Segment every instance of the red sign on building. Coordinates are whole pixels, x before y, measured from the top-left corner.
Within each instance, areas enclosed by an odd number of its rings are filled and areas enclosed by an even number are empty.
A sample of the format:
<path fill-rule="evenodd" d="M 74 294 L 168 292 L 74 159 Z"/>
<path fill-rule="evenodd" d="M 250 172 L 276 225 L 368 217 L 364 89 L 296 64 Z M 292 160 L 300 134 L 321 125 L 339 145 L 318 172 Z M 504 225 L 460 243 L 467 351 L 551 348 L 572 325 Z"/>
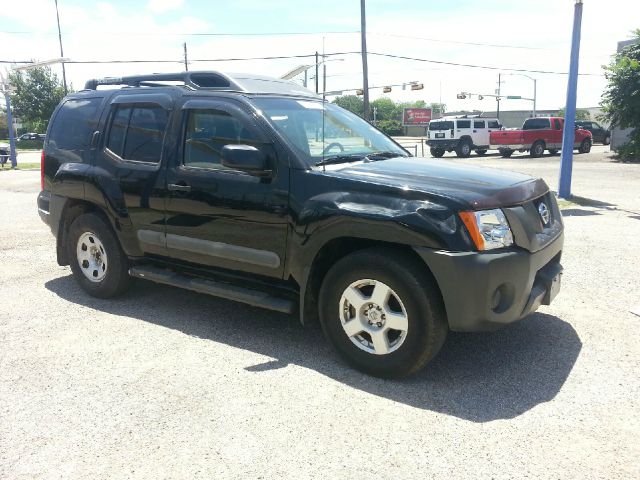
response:
<path fill-rule="evenodd" d="M 425 126 L 431 121 L 432 117 L 432 108 L 405 108 L 403 112 L 403 126 Z"/>

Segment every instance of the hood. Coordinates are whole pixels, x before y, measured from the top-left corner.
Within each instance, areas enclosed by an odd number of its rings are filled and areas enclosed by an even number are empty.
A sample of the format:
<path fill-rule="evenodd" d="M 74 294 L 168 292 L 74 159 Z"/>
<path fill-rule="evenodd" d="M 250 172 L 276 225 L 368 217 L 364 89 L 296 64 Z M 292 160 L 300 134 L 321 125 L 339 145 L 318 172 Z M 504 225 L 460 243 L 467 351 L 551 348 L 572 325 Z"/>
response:
<path fill-rule="evenodd" d="M 542 196 L 548 191 L 548 187 L 544 181 L 520 173 L 453 163 L 446 161 L 412 157 L 407 158 L 400 157 L 386 160 L 354 164 L 340 164 L 326 168 L 325 175 L 357 181 L 418 191 L 466 204 L 473 209 L 485 209 L 517 205 Z"/>

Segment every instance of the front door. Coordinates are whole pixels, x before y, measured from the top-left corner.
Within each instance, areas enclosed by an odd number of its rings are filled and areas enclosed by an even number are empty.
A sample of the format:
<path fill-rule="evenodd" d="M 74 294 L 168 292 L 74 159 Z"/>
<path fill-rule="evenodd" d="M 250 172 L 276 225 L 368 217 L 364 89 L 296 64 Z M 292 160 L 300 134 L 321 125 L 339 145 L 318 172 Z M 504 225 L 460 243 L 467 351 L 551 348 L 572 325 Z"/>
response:
<path fill-rule="evenodd" d="M 169 256 L 175 259 L 192 263 L 279 277 L 283 274 L 286 246 L 289 179 L 287 164 L 276 154 L 276 148 L 259 125 L 255 117 L 247 113 L 241 105 L 231 100 L 189 100 L 182 108 L 182 133 L 177 160 L 167 167 L 166 184 L 167 191 L 166 214 L 166 243 Z M 269 159 L 271 174 L 258 176 L 223 166 L 221 162 L 221 149 L 228 144 L 250 145 L 263 150 Z"/>

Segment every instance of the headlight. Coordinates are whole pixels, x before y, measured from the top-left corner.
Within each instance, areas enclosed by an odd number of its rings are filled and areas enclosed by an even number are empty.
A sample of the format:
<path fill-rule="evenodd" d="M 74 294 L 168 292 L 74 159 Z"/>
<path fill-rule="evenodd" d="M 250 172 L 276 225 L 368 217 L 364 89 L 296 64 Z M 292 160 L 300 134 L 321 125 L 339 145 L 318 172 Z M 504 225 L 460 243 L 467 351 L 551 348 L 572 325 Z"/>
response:
<path fill-rule="evenodd" d="M 492 210 L 460 212 L 459 214 L 469 233 L 474 243 L 479 251 L 488 250 L 507 247 L 513 244 L 513 236 L 505 215 L 500 209 L 492 209 Z"/>

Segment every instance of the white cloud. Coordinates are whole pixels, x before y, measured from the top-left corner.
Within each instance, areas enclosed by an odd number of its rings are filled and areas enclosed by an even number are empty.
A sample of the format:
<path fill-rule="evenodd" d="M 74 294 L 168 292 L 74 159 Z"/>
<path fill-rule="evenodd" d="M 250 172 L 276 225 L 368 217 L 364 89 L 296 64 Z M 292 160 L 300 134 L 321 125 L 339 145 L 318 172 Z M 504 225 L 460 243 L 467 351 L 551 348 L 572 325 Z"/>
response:
<path fill-rule="evenodd" d="M 181 8 L 183 6 L 184 0 L 149 0 L 147 4 L 147 9 L 154 13 L 164 13 Z"/>

